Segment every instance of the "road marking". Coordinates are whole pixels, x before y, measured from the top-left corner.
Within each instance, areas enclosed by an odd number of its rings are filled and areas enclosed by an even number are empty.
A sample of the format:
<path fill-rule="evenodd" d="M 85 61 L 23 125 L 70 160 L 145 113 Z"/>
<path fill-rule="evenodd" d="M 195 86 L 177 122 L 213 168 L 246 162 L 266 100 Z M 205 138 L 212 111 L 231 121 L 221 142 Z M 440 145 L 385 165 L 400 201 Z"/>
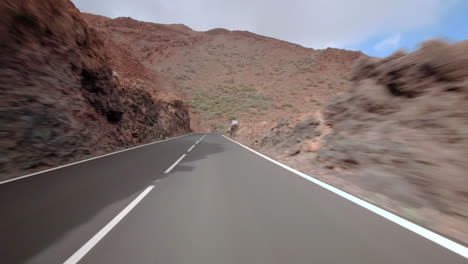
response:
<path fill-rule="evenodd" d="M 69 258 L 63 264 L 76 264 L 108 233 L 133 209 L 154 187 L 154 184 L 148 187 L 137 197 L 123 210 L 116 216 L 103 228 L 95 235 L 85 244 Z M 165 171 L 166 174 L 170 172 L 187 154 L 183 154 L 180 158 Z M 188 151 L 192 150 L 195 146 L 194 144 Z M 154 182 L 156 183 L 160 181 L 160 179 L 156 179 Z M 204 136 L 198 140 L 203 139 Z"/>
<path fill-rule="evenodd" d="M 159 143 L 166 141 L 175 139 L 193 134 L 194 133 L 190 133 L 190 134 L 183 135 L 158 141 L 145 144 L 133 147 L 102 155 L 86 159 L 71 163 L 52 168 L 33 173 L 17 177 L 2 181 L 0 181 L 0 184 L 3 184 L 19 180 L 33 176 L 44 173 L 70 166 L 100 158 L 127 151 L 146 146 Z"/>
<path fill-rule="evenodd" d="M 199 143 L 206 135 L 206 134 L 202 136 L 195 144 L 195 145 Z"/>
<path fill-rule="evenodd" d="M 189 152 L 195 147 L 195 143 L 193 146 L 189 148 L 187 152 Z"/>
<path fill-rule="evenodd" d="M 70 257 L 63 264 L 73 264 L 77 263 L 108 233 L 136 206 L 154 187 L 154 184 L 148 187 L 139 195 L 126 207 L 105 226 L 77 251 Z"/>
<path fill-rule="evenodd" d="M 183 154 L 178 160 L 167 169 L 164 173 L 166 173 L 166 174 L 170 172 L 186 155 L 187 154 Z"/>
<path fill-rule="evenodd" d="M 227 139 L 268 160 L 312 182 L 344 198 L 385 218 L 429 240 L 441 246 L 466 258 L 468 258 L 468 248 L 420 226 L 413 223 L 394 214 L 356 197 L 330 185 L 316 179 L 306 174 L 291 168 L 286 165 L 279 162 L 254 150 L 234 140 L 223 135 Z"/>

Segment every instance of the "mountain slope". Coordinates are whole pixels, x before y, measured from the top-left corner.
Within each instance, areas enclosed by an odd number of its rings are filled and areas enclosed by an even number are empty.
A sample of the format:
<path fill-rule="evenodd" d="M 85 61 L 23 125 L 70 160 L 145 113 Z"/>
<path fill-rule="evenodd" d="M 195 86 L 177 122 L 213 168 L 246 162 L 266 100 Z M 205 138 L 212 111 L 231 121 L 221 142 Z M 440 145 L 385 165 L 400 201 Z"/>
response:
<path fill-rule="evenodd" d="M 107 46 L 111 51 L 111 60 L 115 69 L 120 73 L 133 75 L 121 61 L 136 62 L 135 68 L 141 69 L 139 78 L 151 79 L 157 75 L 163 89 L 180 94 L 190 102 L 192 115 L 197 122 L 192 123 L 196 129 L 205 130 L 226 131 L 232 118 L 239 120 L 241 125 L 238 135 L 252 143 L 267 128 L 281 119 L 300 119 L 309 113 L 316 111 L 327 98 L 349 88 L 350 84 L 348 77 L 353 61 L 363 53 L 336 49 L 315 50 L 302 47 L 298 45 L 242 31 L 230 31 L 223 29 L 215 29 L 205 32 L 196 32 L 183 25 L 166 25 L 136 21 L 130 18 L 109 19 L 105 17 L 88 14 L 84 17 L 104 38 Z"/>

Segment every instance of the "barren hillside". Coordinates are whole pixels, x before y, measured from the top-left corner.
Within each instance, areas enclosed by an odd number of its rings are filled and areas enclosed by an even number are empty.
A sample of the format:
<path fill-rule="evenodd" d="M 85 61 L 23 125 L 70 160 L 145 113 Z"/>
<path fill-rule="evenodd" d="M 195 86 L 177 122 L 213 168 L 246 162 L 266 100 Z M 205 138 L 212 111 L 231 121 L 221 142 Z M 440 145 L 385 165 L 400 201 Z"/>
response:
<path fill-rule="evenodd" d="M 104 17 L 87 14 L 85 18 L 105 38 L 106 44 L 111 51 L 111 60 L 116 71 L 124 75 L 139 76 L 144 75 L 150 79 L 156 76 L 163 81 L 160 86 L 169 91 L 173 91 L 185 97 L 190 104 L 193 120 L 192 124 L 195 129 L 213 131 L 225 131 L 230 124 L 230 119 L 238 119 L 241 125 L 239 135 L 244 140 L 252 142 L 266 129 L 281 119 L 298 120 L 308 113 L 314 112 L 331 96 L 350 88 L 349 74 L 353 61 L 363 53 L 335 49 L 317 50 L 309 49 L 290 43 L 242 31 L 230 31 L 223 29 L 215 29 L 205 32 L 196 32 L 183 25 L 166 25 L 136 21 L 130 18 L 111 19 Z"/>

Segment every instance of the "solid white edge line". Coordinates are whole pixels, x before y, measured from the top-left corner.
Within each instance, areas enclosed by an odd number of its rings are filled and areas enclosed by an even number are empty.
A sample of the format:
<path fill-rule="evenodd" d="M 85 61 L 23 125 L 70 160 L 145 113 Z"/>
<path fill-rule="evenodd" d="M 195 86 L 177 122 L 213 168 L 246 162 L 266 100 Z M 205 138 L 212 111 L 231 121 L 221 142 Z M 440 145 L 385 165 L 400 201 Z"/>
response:
<path fill-rule="evenodd" d="M 175 163 L 171 165 L 164 173 L 166 174 L 170 172 L 182 159 L 187 155 L 185 154 L 184 154 L 175 162 L 173 162 Z"/>
<path fill-rule="evenodd" d="M 187 152 L 189 152 L 195 147 L 195 143 L 193 146 L 189 148 Z"/>
<path fill-rule="evenodd" d="M 29 174 L 9 179 L 2 181 L 0 181 L 0 184 L 3 184 L 19 180 L 33 176 L 44 173 L 70 166 L 85 162 L 104 157 L 134 149 L 147 146 L 150 145 L 160 143 L 166 141 L 175 139 L 193 134 L 194 133 L 190 133 L 190 134 L 183 135 L 158 141 L 153 142 L 125 149 L 110 153 L 104 154 L 99 156 L 93 157 L 75 162 L 44 170 Z"/>
<path fill-rule="evenodd" d="M 227 139 L 239 145 L 264 158 L 308 180 L 336 194 L 373 212 L 417 234 L 445 248 L 466 258 L 468 258 L 468 248 L 420 226 L 413 223 L 394 214 L 356 197 L 310 176 L 287 166 L 246 146 L 230 138 L 222 135 Z"/>
<path fill-rule="evenodd" d="M 77 251 L 64 262 L 64 264 L 73 264 L 77 263 L 108 233 L 137 205 L 154 187 L 154 184 L 148 187 L 141 193 L 126 207 L 105 226 L 89 240 Z"/>

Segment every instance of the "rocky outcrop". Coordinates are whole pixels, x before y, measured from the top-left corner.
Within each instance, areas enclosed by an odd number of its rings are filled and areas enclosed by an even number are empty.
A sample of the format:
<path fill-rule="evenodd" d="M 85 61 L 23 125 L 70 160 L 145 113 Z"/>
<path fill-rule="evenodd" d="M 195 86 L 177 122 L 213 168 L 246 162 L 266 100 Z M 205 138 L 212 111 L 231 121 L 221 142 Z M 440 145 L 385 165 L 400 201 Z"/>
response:
<path fill-rule="evenodd" d="M 407 54 L 400 51 L 385 59 L 363 57 L 357 60 L 352 71 L 352 88 L 329 101 L 321 111 L 316 113 L 315 117 L 306 116 L 300 121 L 282 121 L 268 129 L 252 146 L 264 153 L 310 175 L 426 227 L 463 242 L 468 241 L 468 195 L 468 161 L 468 42 L 449 44 L 437 41 L 430 41 L 423 44 L 420 50 Z M 334 51 L 331 60 L 341 60 L 339 51 Z M 324 64 L 328 67 L 333 64 Z"/>
<path fill-rule="evenodd" d="M 468 173 L 468 133 L 468 42 L 449 44 L 437 41 L 430 41 L 423 44 L 420 50 L 407 54 L 400 51 L 385 59 L 365 58 L 359 60 L 355 66 L 353 74 L 354 87 L 348 92 L 338 97 L 325 107 L 324 112 L 326 123 L 332 127 L 333 131 L 326 139 L 326 143 L 317 158 L 328 166 L 354 170 L 357 175 L 355 179 L 364 188 L 381 193 L 412 207 L 429 207 L 450 215 L 462 217 L 466 220 L 468 216 Z"/>
<path fill-rule="evenodd" d="M 64 0 L 24 1 L 7 0 L 0 2 L 0 100 L 2 107 L 0 114 L 1 131 L 0 170 L 0 179 L 61 164 L 177 134 L 189 132 L 189 120 L 187 107 L 178 100 L 161 100 L 156 92 L 151 93 L 142 89 L 133 89 L 130 85 L 116 83 L 104 45 L 96 31 L 88 26 L 72 3 Z"/>
<path fill-rule="evenodd" d="M 279 122 L 274 126 L 266 131 L 260 138 L 257 143 L 258 147 L 265 149 L 275 149 L 279 152 L 283 152 L 290 155 L 295 155 L 299 153 L 303 147 L 305 141 L 311 141 L 322 134 L 318 128 L 320 123 L 316 118 L 310 117 L 297 123 L 293 126 L 290 126 L 289 122 L 285 120 Z"/>

